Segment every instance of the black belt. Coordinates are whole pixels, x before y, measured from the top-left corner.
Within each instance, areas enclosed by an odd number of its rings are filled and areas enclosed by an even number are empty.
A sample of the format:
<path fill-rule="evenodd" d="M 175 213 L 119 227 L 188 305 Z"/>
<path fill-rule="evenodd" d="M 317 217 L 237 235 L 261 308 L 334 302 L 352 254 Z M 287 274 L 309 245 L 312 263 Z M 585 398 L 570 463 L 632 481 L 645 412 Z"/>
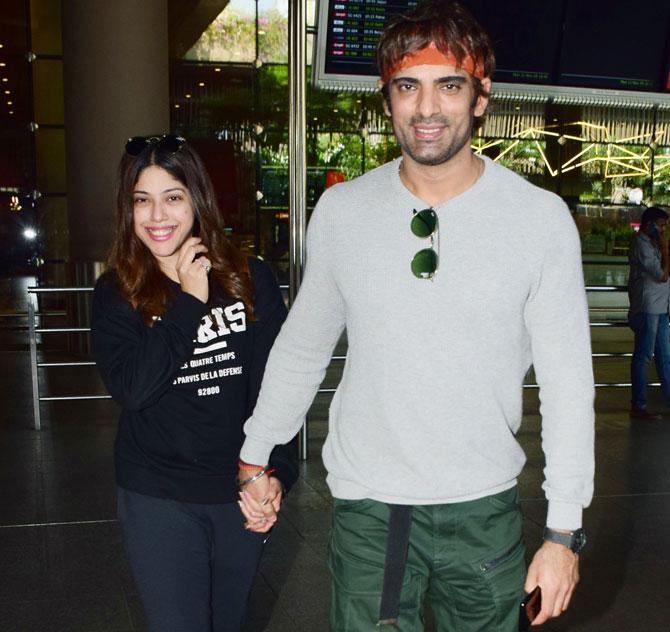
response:
<path fill-rule="evenodd" d="M 383 584 L 378 626 L 389 625 L 397 623 L 402 585 L 406 564 L 409 543 L 410 525 L 412 506 L 408 505 L 389 505 L 390 511 Z"/>

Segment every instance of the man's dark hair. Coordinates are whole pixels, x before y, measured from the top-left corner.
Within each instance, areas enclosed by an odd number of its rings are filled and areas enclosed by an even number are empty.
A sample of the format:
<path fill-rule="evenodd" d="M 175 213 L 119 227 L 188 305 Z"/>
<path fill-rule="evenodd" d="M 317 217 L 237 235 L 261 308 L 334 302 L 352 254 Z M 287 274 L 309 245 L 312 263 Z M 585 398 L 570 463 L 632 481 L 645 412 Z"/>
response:
<path fill-rule="evenodd" d="M 457 2 L 441 0 L 427 0 L 408 12 L 394 16 L 388 21 L 377 47 L 377 64 L 381 76 L 385 78 L 406 54 L 425 48 L 433 41 L 442 54 L 452 53 L 460 65 L 468 56 L 483 69 L 484 76 L 490 78 L 495 70 L 495 57 L 491 40 L 486 32 L 467 9 Z M 489 96 L 478 78 L 472 77 L 475 94 L 474 103 L 479 96 Z M 382 87 L 382 96 L 390 109 L 389 87 L 386 81 Z M 483 119 L 475 118 L 474 130 L 481 125 Z"/>
<path fill-rule="evenodd" d="M 657 206 L 648 207 L 643 213 L 640 222 L 640 228 L 643 228 L 649 224 L 659 219 L 668 219 L 668 213 L 664 210 Z"/>

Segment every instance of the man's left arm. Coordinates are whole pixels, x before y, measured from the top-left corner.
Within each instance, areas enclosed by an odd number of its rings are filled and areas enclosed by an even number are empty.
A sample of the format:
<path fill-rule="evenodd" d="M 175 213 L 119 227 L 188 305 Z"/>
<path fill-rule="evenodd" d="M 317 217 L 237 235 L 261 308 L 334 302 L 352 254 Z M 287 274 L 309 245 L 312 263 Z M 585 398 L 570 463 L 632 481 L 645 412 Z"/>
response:
<path fill-rule="evenodd" d="M 531 342 L 534 369 L 539 387 L 542 422 L 542 446 L 546 462 L 543 488 L 548 501 L 547 528 L 544 541 L 534 557 L 528 571 L 525 588 L 528 593 L 539 584 L 542 590 L 542 609 L 535 621 L 536 626 L 559 615 L 567 608 L 579 578 L 577 546 L 571 544 L 581 537 L 582 510 L 589 505 L 593 494 L 594 460 L 594 386 L 587 301 L 585 295 L 579 235 L 565 205 L 547 221 L 550 237 L 545 245 L 538 276 L 526 306 L 524 315 Z"/>

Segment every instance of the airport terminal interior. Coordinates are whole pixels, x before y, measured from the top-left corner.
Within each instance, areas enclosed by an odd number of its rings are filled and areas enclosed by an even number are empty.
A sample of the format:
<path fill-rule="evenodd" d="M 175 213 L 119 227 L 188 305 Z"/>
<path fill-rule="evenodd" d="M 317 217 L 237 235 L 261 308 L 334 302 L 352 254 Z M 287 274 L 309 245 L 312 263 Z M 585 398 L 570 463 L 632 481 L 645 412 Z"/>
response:
<path fill-rule="evenodd" d="M 0 390 L 0 632 L 127 632 L 148 630 L 118 532 L 113 454 L 119 408 L 108 396 L 92 360 L 88 333 L 91 287 L 102 270 L 111 239 L 115 168 L 128 136 L 170 131 L 184 135 L 203 155 L 225 214 L 228 236 L 244 251 L 269 261 L 289 303 L 295 291 L 301 231 L 322 191 L 333 183 L 351 179 L 400 155 L 374 86 L 374 74 L 337 67 L 338 30 L 327 0 L 121 0 L 5 0 L 0 12 Z M 581 581 L 568 612 L 536 629 L 559 632 L 665 632 L 670 624 L 670 410 L 664 410 L 653 367 L 650 407 L 664 412 L 662 420 L 629 419 L 632 333 L 627 326 L 628 249 L 646 205 L 670 206 L 670 7 L 651 0 L 465 1 L 497 41 L 499 68 L 490 111 L 471 147 L 564 198 L 579 230 L 590 317 L 596 394 L 596 471 L 594 500 L 583 516 L 589 542 L 581 555 Z M 324 632 L 328 630 L 329 576 L 325 560 L 332 506 L 320 453 L 328 427 L 328 406 L 340 377 L 348 345 L 343 335 L 302 434 L 300 478 L 287 498 L 266 546 L 252 592 L 245 632 Z M 519 483 L 528 559 L 540 544 L 546 512 L 538 393 L 531 370 L 524 389 L 524 418 L 518 437 L 528 459 Z M 344 45 L 369 57 L 368 32 L 378 32 L 380 16 L 371 14 L 368 25 L 352 19 Z M 364 2 L 346 3 L 363 12 L 373 6 L 408 7 L 417 2 Z M 295 56 L 304 60 L 304 95 L 295 76 Z M 641 35 L 630 30 L 631 11 L 646 24 Z M 304 151 L 306 170 L 293 172 L 297 150 Z M 520 40 L 530 46 L 534 67 L 520 49 Z M 304 113 L 295 114 L 295 93 L 304 101 Z M 426 631 L 436 630 L 427 607 Z M 513 42 L 504 38 L 507 32 L 521 33 Z"/>

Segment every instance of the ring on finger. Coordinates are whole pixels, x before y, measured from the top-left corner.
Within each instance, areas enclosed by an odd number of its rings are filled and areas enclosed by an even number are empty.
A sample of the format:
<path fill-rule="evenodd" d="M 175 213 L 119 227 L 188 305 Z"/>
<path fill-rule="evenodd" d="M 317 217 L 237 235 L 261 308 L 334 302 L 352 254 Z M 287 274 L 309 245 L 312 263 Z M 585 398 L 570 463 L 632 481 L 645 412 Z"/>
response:
<path fill-rule="evenodd" d="M 202 265 L 201 263 L 201 266 L 205 271 L 208 275 L 213 267 L 209 264 L 206 264 Z"/>

